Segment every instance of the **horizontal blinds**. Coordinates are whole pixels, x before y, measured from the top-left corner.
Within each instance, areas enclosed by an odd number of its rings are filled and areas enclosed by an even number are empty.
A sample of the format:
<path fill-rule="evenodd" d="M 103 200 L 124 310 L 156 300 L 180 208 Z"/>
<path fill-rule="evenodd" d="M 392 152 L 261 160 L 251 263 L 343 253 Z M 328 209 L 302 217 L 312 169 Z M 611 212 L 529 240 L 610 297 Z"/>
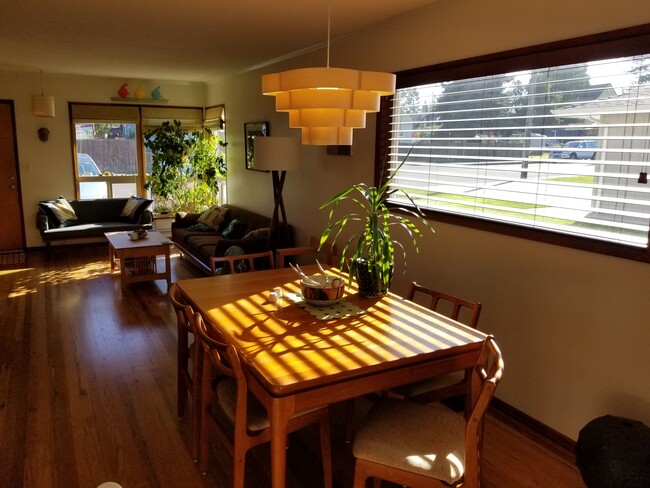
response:
<path fill-rule="evenodd" d="M 224 115 L 224 106 L 216 106 L 214 107 L 208 107 L 204 109 L 203 123 L 205 127 L 221 126 L 225 118 Z"/>
<path fill-rule="evenodd" d="M 101 105 L 83 104 L 71 104 L 71 111 L 73 122 L 78 123 L 94 123 L 100 121 L 104 123 L 129 123 L 138 124 L 140 119 L 139 108 L 130 106 Z"/>
<path fill-rule="evenodd" d="M 408 155 L 393 182 L 393 187 L 405 189 L 420 207 L 643 247 L 647 247 L 650 216 L 650 188 L 639 181 L 648 170 L 650 149 L 650 55 L 564 66 L 399 89 L 393 100 L 390 135 L 390 168 L 393 172 Z M 391 201 L 409 204 L 397 191 Z"/>
<path fill-rule="evenodd" d="M 158 107 L 142 107 L 142 121 L 143 127 L 159 127 L 163 122 L 167 121 L 171 122 L 175 120 L 181 122 L 181 126 L 188 130 L 192 130 L 201 129 L 203 122 L 203 108 L 180 108 Z"/>

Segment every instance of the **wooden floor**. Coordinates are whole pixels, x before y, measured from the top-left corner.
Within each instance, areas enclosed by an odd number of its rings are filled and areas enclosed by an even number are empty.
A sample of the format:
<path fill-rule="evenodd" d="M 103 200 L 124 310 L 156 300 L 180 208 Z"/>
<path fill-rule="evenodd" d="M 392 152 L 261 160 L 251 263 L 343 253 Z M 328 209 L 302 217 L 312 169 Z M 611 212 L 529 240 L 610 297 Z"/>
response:
<path fill-rule="evenodd" d="M 230 482 L 230 457 L 216 441 L 212 444 L 210 472 L 202 477 L 189 455 L 190 418 L 177 419 L 175 367 L 176 341 L 175 317 L 167 299 L 165 281 L 134 284 L 122 295 L 117 274 L 110 275 L 107 248 L 90 246 L 56 250 L 51 261 L 39 253 L 27 253 L 26 263 L 11 270 L 0 270 L 0 478 L 1 488 L 93 488 L 106 481 L 115 481 L 127 488 L 227 487 Z M 585 488 L 569 454 L 551 450 L 523 435 L 518 427 L 489 414 L 486 424 L 482 487 L 487 488 Z M 316 431 L 306 430 L 289 439 L 287 487 L 322 487 Z M 333 440 L 335 488 L 352 486 L 353 460 L 342 438 L 342 405 L 333 406 Z M 268 445 L 249 452 L 246 476 L 246 487 L 270 487 Z M 198 276 L 194 268 L 173 254 L 173 280 Z M 364 402 L 358 402 L 357 418 L 363 416 Z"/>

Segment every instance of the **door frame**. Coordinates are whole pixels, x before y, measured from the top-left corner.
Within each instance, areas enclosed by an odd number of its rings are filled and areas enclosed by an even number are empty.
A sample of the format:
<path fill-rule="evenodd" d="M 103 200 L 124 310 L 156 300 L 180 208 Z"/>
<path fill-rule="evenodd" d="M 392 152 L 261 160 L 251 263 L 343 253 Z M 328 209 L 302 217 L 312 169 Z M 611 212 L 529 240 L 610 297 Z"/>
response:
<path fill-rule="evenodd" d="M 11 119 L 12 133 L 12 139 L 14 150 L 15 169 L 17 190 L 19 210 L 21 250 L 25 251 L 26 247 L 25 222 L 24 215 L 24 210 L 22 192 L 21 177 L 19 157 L 17 137 L 14 100 L 10 99 L 4 99 L 0 98 L 0 104 L 8 105 Z"/>

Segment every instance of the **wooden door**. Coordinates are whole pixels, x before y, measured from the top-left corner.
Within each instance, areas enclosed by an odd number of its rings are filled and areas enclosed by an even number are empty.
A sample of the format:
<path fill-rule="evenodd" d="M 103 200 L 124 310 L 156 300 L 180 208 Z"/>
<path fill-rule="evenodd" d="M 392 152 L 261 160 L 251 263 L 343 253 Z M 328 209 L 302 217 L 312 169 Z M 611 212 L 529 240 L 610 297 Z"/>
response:
<path fill-rule="evenodd" d="M 0 211 L 0 252 L 20 250 L 24 249 L 24 232 L 18 163 L 17 156 L 13 106 L 13 101 L 0 100 L 0 201 L 2 201 L 2 211 Z"/>

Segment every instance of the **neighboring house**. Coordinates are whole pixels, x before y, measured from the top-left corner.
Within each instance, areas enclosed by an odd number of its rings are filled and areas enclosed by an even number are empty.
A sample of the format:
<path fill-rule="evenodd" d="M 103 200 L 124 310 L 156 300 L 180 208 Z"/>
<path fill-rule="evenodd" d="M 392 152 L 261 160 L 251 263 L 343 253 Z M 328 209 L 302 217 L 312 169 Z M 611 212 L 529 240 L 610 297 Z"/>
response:
<path fill-rule="evenodd" d="M 650 194 L 647 190 L 647 185 L 640 185 L 638 181 L 640 171 L 647 171 L 648 159 L 648 150 L 650 146 L 650 85 L 640 85 L 625 90 L 618 94 L 602 97 L 596 100 L 553 111 L 555 115 L 583 120 L 598 127 L 595 174 L 603 174 L 596 183 L 603 188 L 594 190 L 600 198 L 592 200 L 600 208 L 618 211 L 619 218 L 626 222 L 638 224 L 647 224 L 646 219 L 635 218 L 631 213 L 647 209 L 647 205 L 613 202 L 621 198 L 620 190 L 607 190 L 608 185 L 626 186 L 630 188 L 624 198 L 642 201 L 650 201 Z M 621 166 L 617 161 L 624 161 L 630 177 L 622 181 L 618 178 L 605 176 L 614 171 L 621 173 Z M 602 213 L 601 218 L 605 219 L 612 218 Z M 630 106 L 630 99 L 634 99 L 633 107 Z M 602 197 L 612 199 L 604 202 Z M 638 162 L 638 166 L 628 164 Z M 610 154 L 616 156 L 610 160 Z M 599 218 L 596 213 L 592 218 Z"/>

